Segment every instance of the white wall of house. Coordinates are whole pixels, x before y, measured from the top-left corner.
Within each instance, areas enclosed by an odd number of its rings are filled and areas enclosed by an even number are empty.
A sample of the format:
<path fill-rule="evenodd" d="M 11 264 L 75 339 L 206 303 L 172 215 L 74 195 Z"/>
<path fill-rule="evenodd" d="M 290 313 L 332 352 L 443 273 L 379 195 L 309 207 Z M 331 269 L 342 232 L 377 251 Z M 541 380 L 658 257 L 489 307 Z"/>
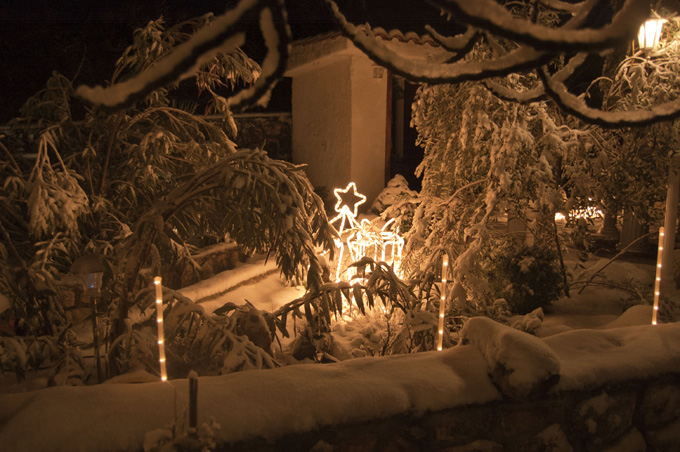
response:
<path fill-rule="evenodd" d="M 391 121 L 388 111 L 387 98 L 388 89 L 387 85 L 389 78 L 386 70 L 378 67 L 362 54 L 353 58 L 351 84 L 352 82 L 351 108 L 352 116 L 352 148 L 351 177 L 357 184 L 358 190 L 367 196 L 367 206 L 371 205 L 373 201 L 385 186 L 386 170 L 386 156 L 389 152 L 387 139 L 388 133 L 388 125 Z"/>
<path fill-rule="evenodd" d="M 388 170 L 386 163 L 390 152 L 390 148 L 391 107 L 388 103 L 388 83 L 391 83 L 386 70 L 382 69 L 382 77 L 373 70 L 379 68 L 346 38 L 337 33 L 294 42 L 286 76 L 292 77 L 292 142 L 294 163 L 307 164 L 307 175 L 314 186 L 325 186 L 331 191 L 338 187 L 344 188 L 351 181 L 355 182 L 358 191 L 367 197 L 366 208 L 370 205 L 384 187 Z M 411 37 L 382 31 L 382 35 L 396 36 L 402 39 L 386 39 L 385 44 L 404 57 L 414 59 L 428 59 L 443 51 L 430 45 L 418 45 Z"/>
<path fill-rule="evenodd" d="M 380 78 L 374 78 L 375 64 L 353 46 L 349 45 L 344 38 L 329 51 L 325 47 L 310 46 L 308 56 L 302 52 L 294 53 L 293 61 L 294 69 L 289 71 L 287 75 L 292 77 L 292 134 L 293 162 L 307 164 L 306 173 L 314 186 L 326 186 L 331 194 L 334 188 L 343 188 L 350 182 L 355 182 L 359 192 L 367 196 L 367 208 L 384 187 L 386 155 L 389 151 L 387 140 L 387 71 L 383 70 Z"/>
<path fill-rule="evenodd" d="M 351 95 L 351 75 L 352 56 L 345 56 L 326 63 L 314 65 L 307 70 L 299 73 L 292 80 L 292 115 L 293 119 L 292 136 L 293 162 L 307 164 L 306 173 L 314 187 L 325 186 L 332 192 L 333 188 L 345 186 L 351 179 L 352 138 Z"/>

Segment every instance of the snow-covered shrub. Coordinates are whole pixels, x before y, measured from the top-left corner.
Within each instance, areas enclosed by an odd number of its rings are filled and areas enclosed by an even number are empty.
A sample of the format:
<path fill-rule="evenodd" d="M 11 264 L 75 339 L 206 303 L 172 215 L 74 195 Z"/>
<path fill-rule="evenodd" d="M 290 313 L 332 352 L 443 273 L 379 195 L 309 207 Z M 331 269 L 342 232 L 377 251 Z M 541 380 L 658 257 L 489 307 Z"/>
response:
<path fill-rule="evenodd" d="M 17 376 L 17 380 L 23 379 L 26 372 L 27 364 L 27 359 L 25 347 L 21 340 L 10 337 L 6 337 L 0 336 L 0 375 L 9 372 L 13 373 Z"/>
<path fill-rule="evenodd" d="M 489 247 L 481 254 L 479 263 L 483 278 L 488 280 L 491 296 L 495 299 L 502 298 L 506 300 L 509 310 L 515 314 L 526 314 L 536 309 L 546 307 L 564 293 L 564 281 L 557 262 L 557 254 L 551 249 L 540 244 L 536 244 L 531 246 L 513 241 L 492 241 Z"/>
<path fill-rule="evenodd" d="M 470 85 L 426 87 L 420 90 L 414 108 L 414 123 L 419 132 L 419 141 L 425 148 L 425 158 L 418 170 L 423 176 L 423 189 L 419 197 L 412 228 L 407 235 L 406 253 L 409 257 L 409 268 L 416 268 L 439 248 L 447 248 L 452 256 L 450 277 L 466 289 L 468 296 L 475 305 L 485 304 L 491 306 L 498 297 L 491 295 L 488 284 L 507 284 L 507 272 L 495 283 L 496 273 L 480 271 L 482 253 L 507 239 L 501 219 L 509 215 L 524 221 L 529 232 L 547 247 L 553 247 L 556 263 L 562 246 L 554 224 L 554 214 L 564 203 L 564 191 L 557 178 L 570 149 L 579 146 L 578 133 L 549 116 L 552 111 L 546 104 L 533 104 L 527 107 L 504 103 L 478 85 Z"/>
<path fill-rule="evenodd" d="M 395 219 L 394 227 L 398 227 L 401 233 L 407 232 L 411 227 L 415 209 L 413 200 L 419 195 L 416 191 L 410 189 L 404 176 L 397 174 L 390 180 L 385 187 L 376 198 L 371 206 L 371 212 L 381 216 L 385 219 Z"/>
<path fill-rule="evenodd" d="M 6 138 L 0 142 L 0 151 L 8 157 L 0 160 L 0 177 L 6 181 L 0 189 L 7 215 L 0 217 L 0 288 L 12 302 L 11 317 L 19 335 L 58 335 L 69 326 L 58 299 L 54 281 L 68 271 L 72 262 L 86 252 L 101 254 L 107 263 L 100 307 L 111 322 L 106 344 L 112 345 L 112 374 L 130 367 L 123 359 L 150 360 L 142 345 L 148 340 L 143 330 L 130 327 L 129 312 L 139 301 L 138 292 L 150 282 L 143 276 L 159 271 L 161 264 L 186 262 L 193 245 L 205 243 L 205 237 L 232 237 L 246 253 L 271 252 L 285 277 L 316 287 L 321 285 L 321 271 L 315 246 L 330 247 L 333 235 L 321 203 L 300 167 L 268 158 L 264 150 L 236 150 L 231 138 L 237 132 L 229 107 L 229 97 L 242 86 L 258 82 L 261 68 L 237 48 L 202 61 L 195 77 L 157 88 L 142 98 L 132 99 L 115 112 L 82 106 L 69 80 L 56 73 L 46 88 L 24 104 L 21 117 L 10 123 Z M 110 83 L 128 80 L 167 56 L 198 29 L 210 25 L 213 16 L 209 15 L 167 28 L 160 19 L 135 32 L 134 42 L 118 61 Z M 172 98 L 179 86 L 194 81 L 200 93 L 196 103 L 207 113 L 223 114 L 223 122 L 210 121 Z M 38 153 L 35 161 L 23 159 L 22 154 Z"/>

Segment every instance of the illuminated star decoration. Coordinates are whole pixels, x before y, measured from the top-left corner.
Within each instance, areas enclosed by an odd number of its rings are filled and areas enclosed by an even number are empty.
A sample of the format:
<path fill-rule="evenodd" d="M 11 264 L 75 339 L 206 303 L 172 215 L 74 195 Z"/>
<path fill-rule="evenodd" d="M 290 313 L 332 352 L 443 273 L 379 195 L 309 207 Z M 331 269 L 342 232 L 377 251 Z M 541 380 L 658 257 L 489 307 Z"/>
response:
<path fill-rule="evenodd" d="M 342 238 L 342 234 L 348 224 L 350 229 L 355 229 L 360 225 L 356 220 L 358 213 L 358 206 L 362 204 L 366 201 L 366 196 L 357 192 L 355 182 L 350 182 L 345 189 L 337 188 L 333 191 L 338 200 L 334 208 L 338 215 L 329 222 L 334 223 L 339 220 L 341 220 L 340 226 L 338 230 L 341 239 L 336 239 L 336 247 L 340 249 L 336 271 L 336 281 L 340 281 L 340 269 L 343 258 L 345 244 Z"/>
<path fill-rule="evenodd" d="M 350 182 L 345 189 L 335 188 L 334 193 L 338 200 L 335 206 L 335 211 L 342 215 L 345 210 L 347 211 L 347 215 L 355 219 L 358 214 L 358 206 L 366 202 L 366 196 L 357 192 L 355 182 Z"/>

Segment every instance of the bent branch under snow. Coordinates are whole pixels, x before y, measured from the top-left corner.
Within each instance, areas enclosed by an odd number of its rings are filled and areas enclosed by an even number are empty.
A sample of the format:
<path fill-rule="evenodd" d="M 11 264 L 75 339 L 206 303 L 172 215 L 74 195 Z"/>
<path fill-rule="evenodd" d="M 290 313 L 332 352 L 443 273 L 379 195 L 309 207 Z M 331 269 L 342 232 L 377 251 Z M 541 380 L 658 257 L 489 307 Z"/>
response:
<path fill-rule="evenodd" d="M 241 0 L 235 7 L 217 18 L 212 24 L 201 29 L 186 42 L 180 45 L 155 65 L 131 79 L 115 84 L 108 88 L 81 86 L 76 90 L 76 94 L 85 100 L 106 110 L 113 111 L 126 107 L 157 89 L 192 75 L 197 71 L 201 64 L 213 58 L 216 54 L 229 52 L 244 44 L 251 17 L 257 15 L 268 52 L 263 67 L 263 74 L 253 87 L 238 93 L 232 105 L 238 107 L 254 101 L 272 88 L 285 69 L 290 39 L 290 31 L 286 21 L 283 0 Z"/>

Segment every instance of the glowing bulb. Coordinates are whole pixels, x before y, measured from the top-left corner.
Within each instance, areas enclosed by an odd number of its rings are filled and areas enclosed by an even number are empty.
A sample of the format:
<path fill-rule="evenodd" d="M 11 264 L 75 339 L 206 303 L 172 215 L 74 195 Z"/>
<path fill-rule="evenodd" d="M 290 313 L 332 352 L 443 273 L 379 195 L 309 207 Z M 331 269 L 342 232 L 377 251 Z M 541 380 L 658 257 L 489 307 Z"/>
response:
<path fill-rule="evenodd" d="M 443 330 L 439 330 L 439 334 L 442 335 L 443 335 Z"/>
<path fill-rule="evenodd" d="M 162 318 L 158 318 L 157 321 L 157 323 L 162 323 L 163 321 L 163 319 Z"/>

